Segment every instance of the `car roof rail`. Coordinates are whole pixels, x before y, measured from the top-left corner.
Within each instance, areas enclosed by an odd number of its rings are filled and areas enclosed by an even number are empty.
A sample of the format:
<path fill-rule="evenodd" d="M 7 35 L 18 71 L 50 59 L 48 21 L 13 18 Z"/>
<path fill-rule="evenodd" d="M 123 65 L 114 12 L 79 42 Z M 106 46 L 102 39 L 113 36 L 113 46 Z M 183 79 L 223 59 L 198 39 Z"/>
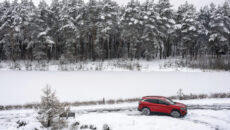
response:
<path fill-rule="evenodd" d="M 162 98 L 167 98 L 163 96 L 144 96 L 143 98 L 151 97 Z"/>

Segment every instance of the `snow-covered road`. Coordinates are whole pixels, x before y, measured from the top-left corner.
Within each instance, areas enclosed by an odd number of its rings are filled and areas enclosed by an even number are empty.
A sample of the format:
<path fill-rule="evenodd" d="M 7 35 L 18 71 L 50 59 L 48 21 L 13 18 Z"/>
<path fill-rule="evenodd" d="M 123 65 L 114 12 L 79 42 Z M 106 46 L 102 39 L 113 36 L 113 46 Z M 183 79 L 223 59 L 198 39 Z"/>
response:
<path fill-rule="evenodd" d="M 108 124 L 112 130 L 175 130 L 230 130 L 230 109 L 221 109 L 217 110 L 209 109 L 188 109 L 188 114 L 183 118 L 174 118 L 167 116 L 161 116 L 157 115 L 145 116 L 141 115 L 135 108 L 137 107 L 137 103 L 124 103 L 122 104 L 115 104 L 111 105 L 107 104 L 103 105 L 85 106 L 75 107 L 71 107 L 71 111 L 76 112 L 76 118 L 68 118 L 69 126 L 76 122 L 80 123 L 79 127 L 83 125 L 92 125 L 98 128 L 96 130 L 102 130 L 103 124 Z M 37 115 L 36 110 L 10 110 L 6 111 L 0 111 L 0 130 L 17 130 L 17 120 L 28 122 L 26 126 L 19 129 L 20 130 L 32 130 L 35 128 L 42 130 L 40 123 L 37 121 L 36 117 Z M 180 102 L 184 103 L 189 106 L 195 105 L 206 106 L 230 106 L 230 98 L 226 98 L 224 99 L 207 99 L 185 100 L 180 100 Z M 119 111 L 112 111 L 117 109 Z M 67 127 L 66 130 L 70 130 Z"/>
<path fill-rule="evenodd" d="M 140 115 L 139 111 L 131 111 L 109 112 L 95 112 L 84 114 L 77 114 L 75 119 L 72 118 L 68 119 L 69 126 L 76 121 L 80 123 L 79 127 L 83 125 L 92 125 L 98 128 L 96 130 L 102 130 L 103 124 L 108 124 L 112 130 L 163 130 L 161 129 L 168 130 L 230 130 L 230 110 L 190 110 L 187 116 L 183 118 L 174 118 L 167 116 L 162 116 L 156 115 L 146 116 Z M 36 119 L 36 112 L 33 110 L 14 110 L 10 111 L 0 111 L 0 130 L 32 130 L 35 128 L 39 129 L 43 129 Z M 17 125 L 16 123 L 18 120 L 27 122 L 27 126 L 17 129 Z M 67 130 L 70 128 L 65 128 Z"/>

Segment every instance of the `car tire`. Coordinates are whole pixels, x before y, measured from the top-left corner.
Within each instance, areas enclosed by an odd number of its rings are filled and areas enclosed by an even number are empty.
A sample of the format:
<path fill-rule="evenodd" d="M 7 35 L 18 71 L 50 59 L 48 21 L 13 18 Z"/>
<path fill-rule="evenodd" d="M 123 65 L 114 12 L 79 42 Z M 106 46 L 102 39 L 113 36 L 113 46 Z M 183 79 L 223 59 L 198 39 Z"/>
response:
<path fill-rule="evenodd" d="M 151 112 L 149 108 L 143 108 L 141 112 L 142 115 L 150 115 Z"/>
<path fill-rule="evenodd" d="M 181 115 L 179 111 L 175 110 L 173 110 L 170 114 L 171 116 L 177 118 L 181 117 Z"/>

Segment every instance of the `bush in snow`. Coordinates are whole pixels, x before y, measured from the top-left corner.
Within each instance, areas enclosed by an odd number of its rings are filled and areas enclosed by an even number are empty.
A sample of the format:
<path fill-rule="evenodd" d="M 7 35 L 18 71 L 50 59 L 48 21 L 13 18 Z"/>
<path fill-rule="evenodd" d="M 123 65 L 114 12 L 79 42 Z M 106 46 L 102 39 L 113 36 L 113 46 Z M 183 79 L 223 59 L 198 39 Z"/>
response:
<path fill-rule="evenodd" d="M 99 62 L 96 66 L 95 70 L 97 71 L 101 71 L 103 68 L 103 63 L 101 62 Z"/>
<path fill-rule="evenodd" d="M 35 66 L 35 70 L 44 71 L 48 70 L 48 63 L 47 65 L 46 61 L 39 61 Z"/>
<path fill-rule="evenodd" d="M 89 129 L 94 130 L 98 129 L 95 127 L 97 126 L 92 125 L 91 126 L 90 124 Z"/>
<path fill-rule="evenodd" d="M 70 129 L 71 130 L 78 130 L 78 128 L 80 124 L 79 122 L 75 122 L 71 124 Z"/>
<path fill-rule="evenodd" d="M 88 125 L 81 125 L 80 129 L 88 129 L 89 128 Z"/>
<path fill-rule="evenodd" d="M 66 126 L 66 121 L 62 118 L 58 117 L 63 113 L 67 113 L 69 110 L 70 109 L 66 109 L 65 106 L 60 103 L 56 96 L 55 92 L 53 91 L 52 91 L 51 87 L 47 85 L 45 89 L 43 89 L 43 91 L 44 95 L 41 98 L 40 108 L 38 114 L 38 119 L 44 127 L 54 129 L 60 129 Z"/>
<path fill-rule="evenodd" d="M 104 124 L 103 126 L 103 130 L 111 130 L 109 126 L 107 125 L 109 124 Z"/>
<path fill-rule="evenodd" d="M 24 121 L 21 121 L 19 120 L 16 122 L 18 126 L 16 127 L 19 128 L 27 125 L 28 124 Z"/>
<path fill-rule="evenodd" d="M 105 102 L 108 104 L 115 104 L 116 101 L 111 99 Z"/>
<path fill-rule="evenodd" d="M 97 130 L 96 126 L 92 125 L 82 125 L 81 124 L 80 129 L 84 129 Z"/>
<path fill-rule="evenodd" d="M 0 104 L 0 110 L 4 110 L 4 106 L 1 106 Z"/>
<path fill-rule="evenodd" d="M 32 69 L 32 65 L 30 61 L 26 61 L 25 66 L 25 67 L 27 71 L 31 71 Z"/>
<path fill-rule="evenodd" d="M 21 70 L 21 65 L 19 63 L 15 62 L 13 62 L 13 63 L 10 68 L 10 69 L 17 70 Z"/>
<path fill-rule="evenodd" d="M 210 95 L 210 98 L 230 98 L 230 93 L 214 93 Z"/>

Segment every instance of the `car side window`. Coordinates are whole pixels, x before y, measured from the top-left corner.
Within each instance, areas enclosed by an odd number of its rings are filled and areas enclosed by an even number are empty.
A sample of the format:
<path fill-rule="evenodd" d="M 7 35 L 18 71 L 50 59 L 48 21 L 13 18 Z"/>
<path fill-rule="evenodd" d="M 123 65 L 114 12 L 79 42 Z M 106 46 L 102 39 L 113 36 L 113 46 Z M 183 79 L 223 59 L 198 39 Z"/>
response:
<path fill-rule="evenodd" d="M 156 99 L 147 99 L 144 101 L 151 103 L 159 104 L 159 101 Z"/>
<path fill-rule="evenodd" d="M 168 105 L 169 105 L 167 102 L 160 100 L 159 99 L 159 104 Z"/>

